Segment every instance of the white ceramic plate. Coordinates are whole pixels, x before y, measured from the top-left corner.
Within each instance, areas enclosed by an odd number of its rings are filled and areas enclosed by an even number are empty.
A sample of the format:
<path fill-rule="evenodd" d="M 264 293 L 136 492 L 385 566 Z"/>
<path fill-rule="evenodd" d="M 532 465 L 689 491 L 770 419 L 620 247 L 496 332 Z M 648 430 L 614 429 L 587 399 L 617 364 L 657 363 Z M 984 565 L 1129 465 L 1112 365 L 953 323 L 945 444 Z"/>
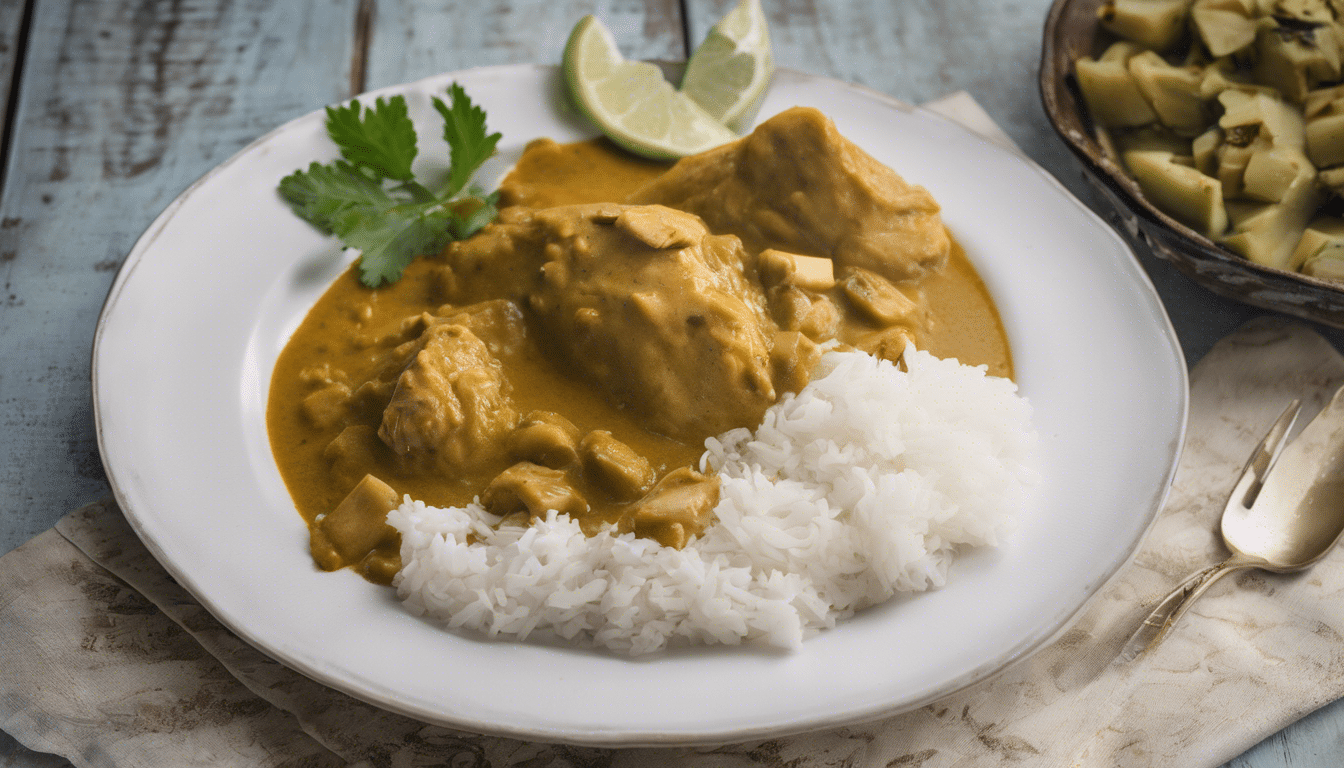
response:
<path fill-rule="evenodd" d="M 833 118 L 844 135 L 939 199 L 947 222 L 995 295 L 1012 344 L 1021 391 L 1033 402 L 1044 451 L 1045 485 L 1039 505 L 1003 547 L 966 554 L 955 566 L 947 587 L 868 610 L 790 653 L 748 648 L 694 648 L 636 660 L 594 651 L 487 641 L 438 629 L 402 610 L 391 592 L 347 572 L 319 573 L 309 559 L 306 527 L 294 509 L 270 453 L 263 418 L 273 361 L 307 310 L 347 261 L 336 245 L 294 216 L 274 193 L 279 178 L 296 168 L 336 157 L 320 112 L 304 116 L 263 137 L 196 183 L 167 209 L 136 244 L 113 285 L 98 327 L 92 376 L 101 450 L 117 498 L 141 538 L 175 578 L 239 636 L 298 671 L 364 700 L 429 722 L 531 739 L 611 746 L 727 742 L 871 719 L 919 706 L 986 677 L 1050 641 L 1134 551 L 1166 494 L 1183 437 L 1187 394 L 1183 358 L 1159 299 L 1123 241 L 1041 169 L 948 121 L 857 86 L 781 71 L 761 112 L 766 116 L 796 104 L 817 106 Z M 555 68 L 508 65 L 447 74 L 373 95 L 405 94 L 421 130 L 423 156 L 442 132 L 428 100 L 456 79 L 487 112 L 491 129 L 504 132 L 500 155 L 486 174 L 499 174 L 536 136 L 578 141 L 592 131 L 565 106 Z"/>

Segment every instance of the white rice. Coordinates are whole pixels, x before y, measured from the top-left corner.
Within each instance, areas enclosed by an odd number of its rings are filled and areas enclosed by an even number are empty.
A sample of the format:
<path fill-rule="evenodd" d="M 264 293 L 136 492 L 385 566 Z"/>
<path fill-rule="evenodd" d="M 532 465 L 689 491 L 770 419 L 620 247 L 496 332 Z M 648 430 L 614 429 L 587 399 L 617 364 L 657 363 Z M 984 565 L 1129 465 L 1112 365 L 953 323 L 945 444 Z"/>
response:
<path fill-rule="evenodd" d="M 911 349 L 903 356 L 908 372 L 860 352 L 827 352 L 806 389 L 773 405 L 757 430 L 737 429 L 707 441 L 701 470 L 718 472 L 722 483 L 716 523 L 680 551 L 628 534 L 585 537 L 576 521 L 554 513 L 529 527 L 495 527 L 500 521 L 476 504 L 442 510 L 409 499 L 387 519 L 402 534 L 402 569 L 394 582 L 405 605 L 415 613 L 497 637 L 548 637 L 635 654 L 655 652 L 674 642 L 735 644 L 750 640 L 788 648 L 858 610 L 896 595 L 941 586 L 958 546 L 993 545 L 1028 504 L 1038 480 L 1030 406 L 1009 380 L 986 376 L 985 371 Z"/>

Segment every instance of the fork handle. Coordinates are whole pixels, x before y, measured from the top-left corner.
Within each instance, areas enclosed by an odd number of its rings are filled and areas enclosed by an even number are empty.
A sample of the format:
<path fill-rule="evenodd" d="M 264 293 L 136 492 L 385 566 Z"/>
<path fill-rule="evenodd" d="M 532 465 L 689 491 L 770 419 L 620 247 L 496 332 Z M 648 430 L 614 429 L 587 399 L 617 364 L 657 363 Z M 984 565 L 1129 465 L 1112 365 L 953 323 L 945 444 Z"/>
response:
<path fill-rule="evenodd" d="M 1255 562 L 1248 562 L 1234 555 L 1227 560 L 1194 573 L 1169 593 L 1146 618 L 1126 644 L 1119 655 L 1120 661 L 1129 662 L 1157 647 L 1197 598 L 1219 579 L 1231 572 L 1255 566 Z"/>

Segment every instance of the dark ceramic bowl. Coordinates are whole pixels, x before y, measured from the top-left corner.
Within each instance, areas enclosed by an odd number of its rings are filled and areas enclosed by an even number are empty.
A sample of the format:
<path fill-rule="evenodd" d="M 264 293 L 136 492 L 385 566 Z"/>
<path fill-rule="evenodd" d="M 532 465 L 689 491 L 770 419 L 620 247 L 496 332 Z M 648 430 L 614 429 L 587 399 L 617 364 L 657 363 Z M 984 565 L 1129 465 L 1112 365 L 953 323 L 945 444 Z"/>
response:
<path fill-rule="evenodd" d="M 1096 12 L 1102 0 L 1055 0 L 1046 21 L 1039 83 L 1044 108 L 1054 128 L 1082 163 L 1085 177 L 1113 207 L 1120 232 L 1169 262 L 1194 281 L 1221 296 L 1258 307 L 1281 312 L 1344 329 L 1344 285 L 1293 272 L 1266 267 L 1251 262 L 1166 215 L 1147 200 L 1137 184 L 1124 171 L 1117 158 L 1104 152 L 1098 141 L 1073 74 L 1073 62 L 1086 55 L 1097 56 L 1113 38 L 1098 25 Z"/>

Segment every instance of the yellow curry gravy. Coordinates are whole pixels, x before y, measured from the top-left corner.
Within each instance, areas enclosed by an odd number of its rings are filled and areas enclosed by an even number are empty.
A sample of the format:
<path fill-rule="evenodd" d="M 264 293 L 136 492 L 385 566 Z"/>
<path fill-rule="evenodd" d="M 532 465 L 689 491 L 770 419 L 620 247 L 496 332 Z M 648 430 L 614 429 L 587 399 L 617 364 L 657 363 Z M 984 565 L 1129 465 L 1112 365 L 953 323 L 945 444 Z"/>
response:
<path fill-rule="evenodd" d="M 705 436 L 650 428 L 650 419 L 595 385 L 575 361 L 554 353 L 555 337 L 532 316 L 499 319 L 489 301 L 514 291 L 519 276 L 506 270 L 495 276 L 451 275 L 445 264 L 452 246 L 444 254 L 415 260 L 398 283 L 373 290 L 361 286 L 355 266 L 343 274 L 318 301 L 280 354 L 271 383 L 266 420 L 275 459 L 298 509 L 310 526 L 314 559 L 324 570 L 350 566 L 371 580 L 387 584 L 400 566 L 397 536 L 380 518 L 404 493 L 434 506 L 465 505 L 517 461 L 517 450 L 481 451 L 482 459 L 453 465 L 453 471 L 405 460 L 377 434 L 400 373 L 415 361 L 417 338 L 436 317 L 450 316 L 468 304 L 487 307 L 474 316 L 485 340 L 492 325 L 522 322 L 526 332 L 513 334 L 511 343 L 486 344 L 502 366 L 509 401 L 525 426 L 532 414 L 560 414 L 564 431 L 576 436 L 602 433 L 613 445 L 643 458 L 662 486 L 697 463 Z M 533 143 L 501 186 L 501 205 L 533 208 L 622 201 L 667 172 L 668 166 L 633 158 L 602 139 L 562 146 L 545 139 Z M 915 337 L 919 346 L 937 355 L 986 366 L 992 375 L 1012 376 L 1012 362 L 1007 340 L 990 295 L 960 248 L 953 242 L 945 265 L 917 282 L 927 312 Z M 588 533 L 624 519 L 632 493 L 601 492 L 583 472 L 565 475 L 583 498 L 573 511 Z M 834 338 L 859 346 L 873 334 L 872 320 L 846 306 L 855 302 L 838 286 L 813 292 L 841 308 Z M 685 541 L 680 529 L 634 527 L 635 532 L 678 546 Z M 350 499 L 362 493 L 375 513 L 349 512 Z M 746 235 L 747 253 L 758 254 L 761 243 Z M 537 429 L 560 434 L 544 417 Z M 891 347 L 870 350 L 893 357 Z M 361 482 L 369 474 L 378 481 Z"/>

